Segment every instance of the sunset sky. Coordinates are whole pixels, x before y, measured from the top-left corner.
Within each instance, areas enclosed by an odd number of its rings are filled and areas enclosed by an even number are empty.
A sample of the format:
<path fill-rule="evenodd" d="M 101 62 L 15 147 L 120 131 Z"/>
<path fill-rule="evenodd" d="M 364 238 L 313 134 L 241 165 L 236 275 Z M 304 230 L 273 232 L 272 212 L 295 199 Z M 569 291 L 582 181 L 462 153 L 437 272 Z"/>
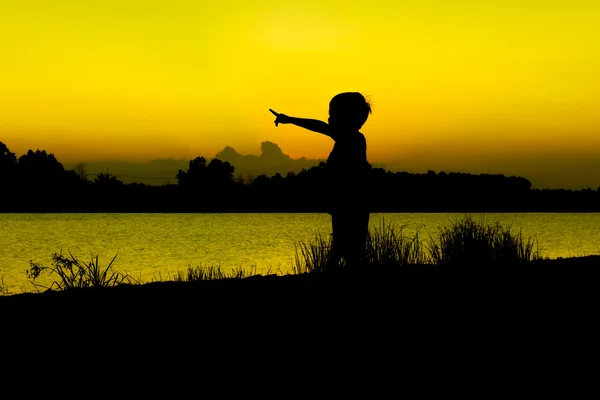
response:
<path fill-rule="evenodd" d="M 258 154 L 261 141 L 275 142 L 291 157 L 326 158 L 333 144 L 329 138 L 288 125 L 275 127 L 269 108 L 289 115 L 327 120 L 328 102 L 338 92 L 360 91 L 372 101 L 373 113 L 362 130 L 368 140 L 368 158 L 399 170 L 514 174 L 527 177 L 543 186 L 599 187 L 600 179 L 600 1 L 504 0 L 341 1 L 315 0 L 292 1 L 106 0 L 0 0 L 0 139 L 18 156 L 30 149 L 45 149 L 64 163 L 105 159 L 143 161 L 158 158 L 192 158 L 199 155 L 213 156 L 227 145 L 244 154 Z"/>

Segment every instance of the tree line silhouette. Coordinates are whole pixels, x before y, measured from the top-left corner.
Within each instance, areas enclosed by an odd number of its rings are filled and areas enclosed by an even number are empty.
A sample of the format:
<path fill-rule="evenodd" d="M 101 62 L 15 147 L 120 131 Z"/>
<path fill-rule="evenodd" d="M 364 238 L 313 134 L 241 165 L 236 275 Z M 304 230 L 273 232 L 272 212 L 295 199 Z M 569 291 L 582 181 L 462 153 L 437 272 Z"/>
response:
<path fill-rule="evenodd" d="M 278 173 L 272 176 L 260 175 L 247 182 L 234 179 L 235 166 L 215 158 L 209 161 L 203 157 L 191 159 L 187 170 L 179 170 L 175 176 L 177 183 L 159 186 L 136 183 L 125 184 L 114 175 L 101 173 L 89 180 L 83 163 L 72 170 L 66 170 L 53 154 L 43 150 L 29 151 L 18 158 L 0 141 L 0 212 L 326 212 L 330 186 L 325 163 L 297 172 L 290 172 L 283 176 Z M 450 173 L 429 171 L 424 173 L 391 172 L 381 168 L 372 168 L 369 183 L 370 189 L 363 194 L 369 199 L 372 212 L 600 212 L 600 187 L 595 190 L 533 189 L 530 181 L 522 177 L 491 174 Z"/>

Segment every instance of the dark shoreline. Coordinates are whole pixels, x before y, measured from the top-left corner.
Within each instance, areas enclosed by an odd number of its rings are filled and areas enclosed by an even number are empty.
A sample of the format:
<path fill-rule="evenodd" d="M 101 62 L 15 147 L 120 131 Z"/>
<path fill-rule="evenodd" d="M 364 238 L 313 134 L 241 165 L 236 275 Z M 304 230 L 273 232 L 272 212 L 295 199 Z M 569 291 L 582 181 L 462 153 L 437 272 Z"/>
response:
<path fill-rule="evenodd" d="M 440 296 L 455 292 L 457 285 L 463 289 L 471 287 L 476 282 L 495 286 L 522 284 L 529 282 L 554 281 L 559 283 L 577 276 L 572 273 L 585 272 L 585 284 L 595 283 L 595 279 L 588 279 L 593 272 L 600 272 L 600 255 L 538 260 L 525 265 L 509 267 L 503 266 L 496 267 L 442 268 L 431 265 L 413 265 L 402 268 L 379 269 L 375 272 L 367 271 L 293 275 L 257 275 L 244 278 L 233 278 L 187 282 L 164 281 L 141 284 L 127 284 L 106 288 L 77 289 L 64 291 L 47 291 L 39 293 L 23 293 L 0 296 L 0 307 L 17 306 L 45 306 L 78 307 L 94 305 L 106 307 L 130 305 L 150 308 L 160 306 L 201 305 L 208 301 L 213 305 L 235 299 L 241 300 L 265 296 L 280 301 L 302 301 L 307 294 L 344 293 L 349 296 L 358 296 L 363 293 L 393 294 L 397 292 L 417 294 L 426 290 Z"/>

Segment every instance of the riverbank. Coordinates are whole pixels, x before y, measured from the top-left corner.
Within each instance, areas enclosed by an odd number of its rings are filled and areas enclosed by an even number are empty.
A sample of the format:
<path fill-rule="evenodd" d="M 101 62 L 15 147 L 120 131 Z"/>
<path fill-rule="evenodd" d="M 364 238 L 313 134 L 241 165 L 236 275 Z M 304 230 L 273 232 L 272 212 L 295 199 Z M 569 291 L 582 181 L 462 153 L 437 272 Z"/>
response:
<path fill-rule="evenodd" d="M 195 305 L 202 307 L 208 304 L 215 309 L 233 300 L 266 299 L 273 301 L 303 302 L 309 296 L 317 294 L 334 293 L 350 296 L 359 296 L 363 293 L 393 294 L 398 293 L 417 295 L 427 292 L 435 296 L 442 296 L 455 291 L 457 287 L 468 288 L 478 283 L 496 287 L 539 281 L 551 280 L 564 281 L 577 276 L 588 283 L 596 281 L 593 273 L 600 272 L 600 254 L 590 256 L 538 260 L 519 266 L 492 268 L 480 266 L 467 268 L 458 266 L 443 268 L 433 265 L 415 265 L 385 269 L 381 267 L 374 271 L 299 274 L 295 275 L 258 275 L 242 278 L 232 278 L 175 282 L 168 281 L 139 284 L 123 284 L 111 287 L 48 291 L 37 293 L 23 293 L 0 296 L 0 307 L 22 306 L 81 307 L 89 306 L 118 307 L 126 306 L 148 308 L 163 306 L 173 307 Z M 586 275 L 572 275 L 583 271 Z"/>

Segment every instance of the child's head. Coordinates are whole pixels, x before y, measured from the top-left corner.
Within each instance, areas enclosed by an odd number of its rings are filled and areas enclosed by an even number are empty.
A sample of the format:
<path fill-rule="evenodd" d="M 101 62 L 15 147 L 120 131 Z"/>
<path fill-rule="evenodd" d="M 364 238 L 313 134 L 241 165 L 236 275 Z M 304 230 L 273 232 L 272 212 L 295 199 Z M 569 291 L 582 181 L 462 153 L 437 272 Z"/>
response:
<path fill-rule="evenodd" d="M 371 107 L 369 103 L 361 93 L 355 92 L 344 92 L 333 97 L 329 105 L 329 124 L 333 126 L 348 129 L 359 130 L 366 121 L 371 111 Z"/>

